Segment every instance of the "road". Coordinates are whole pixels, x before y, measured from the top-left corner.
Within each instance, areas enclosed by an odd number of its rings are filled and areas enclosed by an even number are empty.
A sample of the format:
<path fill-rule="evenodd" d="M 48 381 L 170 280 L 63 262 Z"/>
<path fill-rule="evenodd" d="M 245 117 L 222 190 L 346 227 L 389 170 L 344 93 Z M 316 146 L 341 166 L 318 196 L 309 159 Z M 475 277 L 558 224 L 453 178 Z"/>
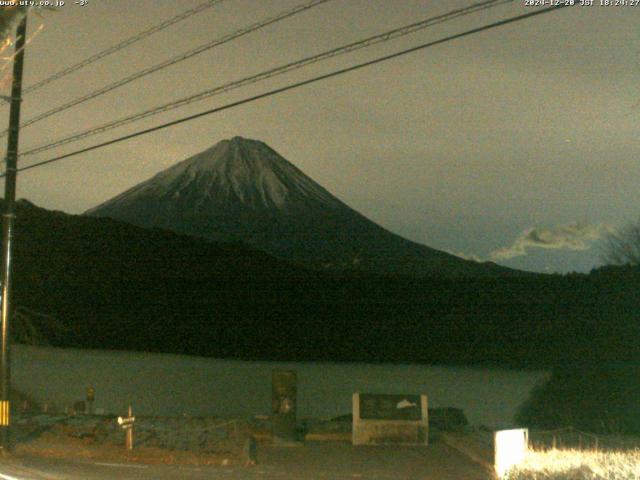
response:
<path fill-rule="evenodd" d="M 27 456 L 0 462 L 0 480 L 173 480 L 219 480 L 345 480 L 349 479 L 374 480 L 410 479 L 415 480 L 486 480 L 490 477 L 479 467 L 444 444 L 435 444 L 428 447 L 403 447 L 391 446 L 369 447 L 355 447 L 347 443 L 331 443 L 312 442 L 300 447 L 260 447 L 258 455 L 259 465 L 252 467 L 208 467 L 128 464 L 68 459 L 64 460 L 31 456 Z"/>

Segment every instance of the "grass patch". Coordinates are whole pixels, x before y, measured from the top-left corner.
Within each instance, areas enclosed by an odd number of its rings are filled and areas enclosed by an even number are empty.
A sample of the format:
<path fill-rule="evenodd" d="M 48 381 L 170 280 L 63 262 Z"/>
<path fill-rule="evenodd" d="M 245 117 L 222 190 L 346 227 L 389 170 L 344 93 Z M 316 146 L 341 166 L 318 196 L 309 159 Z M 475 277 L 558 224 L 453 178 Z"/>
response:
<path fill-rule="evenodd" d="M 529 451 L 524 463 L 509 471 L 504 478 L 508 480 L 640 480 L 640 449 L 626 451 L 603 451 L 563 450 Z"/>

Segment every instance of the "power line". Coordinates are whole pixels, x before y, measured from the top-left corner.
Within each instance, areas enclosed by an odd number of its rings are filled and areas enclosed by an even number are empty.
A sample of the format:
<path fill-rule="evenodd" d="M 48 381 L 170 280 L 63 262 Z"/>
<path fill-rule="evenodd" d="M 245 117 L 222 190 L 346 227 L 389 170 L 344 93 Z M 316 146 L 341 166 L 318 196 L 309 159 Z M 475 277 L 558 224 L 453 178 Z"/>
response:
<path fill-rule="evenodd" d="M 331 0 L 314 0 L 312 1 L 292 8 L 273 16 L 202 45 L 167 60 L 100 88 L 92 92 L 53 109 L 38 115 L 24 122 L 20 127 L 24 128 L 44 119 L 102 95 L 107 93 L 143 77 L 188 59 L 194 56 L 270 25 L 327 2 Z M 7 134 L 9 130 L 0 131 L 0 138 Z"/>
<path fill-rule="evenodd" d="M 205 116 L 226 110 L 258 100 L 276 95 L 307 85 L 331 78 L 363 68 L 396 58 L 421 50 L 484 31 L 553 11 L 569 6 L 567 3 L 534 11 L 528 13 L 512 17 L 446 37 L 414 47 L 345 68 L 272 90 L 215 108 L 159 125 L 84 148 L 20 168 L 16 171 L 23 171 L 49 164 L 74 156 L 111 145 L 140 136 L 183 123 Z M 6 173 L 1 173 L 0 178 L 4 177 Z"/>
<path fill-rule="evenodd" d="M 59 79 L 87 66 L 103 58 L 127 47 L 151 35 L 201 12 L 225 0 L 208 0 L 208 1 L 169 19 L 104 50 L 75 64 L 60 71 L 24 89 L 23 96 Z"/>
<path fill-rule="evenodd" d="M 168 111 L 217 95 L 251 84 L 293 71 L 314 63 L 400 37 L 434 25 L 452 20 L 456 18 L 507 3 L 513 2 L 515 0 L 486 0 L 475 4 L 398 28 L 311 56 L 270 69 L 251 76 L 209 89 L 187 97 L 161 105 L 152 109 L 85 130 L 23 152 L 22 156 L 31 155 L 74 142 Z"/>

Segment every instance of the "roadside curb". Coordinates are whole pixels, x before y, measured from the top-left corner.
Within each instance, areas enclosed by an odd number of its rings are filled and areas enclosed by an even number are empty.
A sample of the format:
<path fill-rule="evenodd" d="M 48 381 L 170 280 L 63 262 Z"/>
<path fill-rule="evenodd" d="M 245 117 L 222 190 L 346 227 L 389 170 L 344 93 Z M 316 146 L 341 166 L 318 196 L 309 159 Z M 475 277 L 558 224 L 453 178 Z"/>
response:
<path fill-rule="evenodd" d="M 460 433 L 445 432 L 441 432 L 438 437 L 444 444 L 462 454 L 485 469 L 493 478 L 497 478 L 495 471 L 493 459 L 493 453 L 490 449 L 476 441 L 472 436 Z"/>

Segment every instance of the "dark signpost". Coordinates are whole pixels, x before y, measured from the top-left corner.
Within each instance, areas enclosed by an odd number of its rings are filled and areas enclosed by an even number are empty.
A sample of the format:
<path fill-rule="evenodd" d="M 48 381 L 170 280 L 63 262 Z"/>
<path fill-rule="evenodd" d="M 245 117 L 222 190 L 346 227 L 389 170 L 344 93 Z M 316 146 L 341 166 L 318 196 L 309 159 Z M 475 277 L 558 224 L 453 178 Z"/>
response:
<path fill-rule="evenodd" d="M 296 371 L 287 370 L 274 370 L 272 373 L 272 434 L 275 442 L 284 443 L 294 443 L 296 439 L 297 382 Z"/>
<path fill-rule="evenodd" d="M 88 405 L 88 413 L 93 416 L 94 412 L 95 390 L 96 389 L 92 386 L 87 387 L 86 398 Z"/>

